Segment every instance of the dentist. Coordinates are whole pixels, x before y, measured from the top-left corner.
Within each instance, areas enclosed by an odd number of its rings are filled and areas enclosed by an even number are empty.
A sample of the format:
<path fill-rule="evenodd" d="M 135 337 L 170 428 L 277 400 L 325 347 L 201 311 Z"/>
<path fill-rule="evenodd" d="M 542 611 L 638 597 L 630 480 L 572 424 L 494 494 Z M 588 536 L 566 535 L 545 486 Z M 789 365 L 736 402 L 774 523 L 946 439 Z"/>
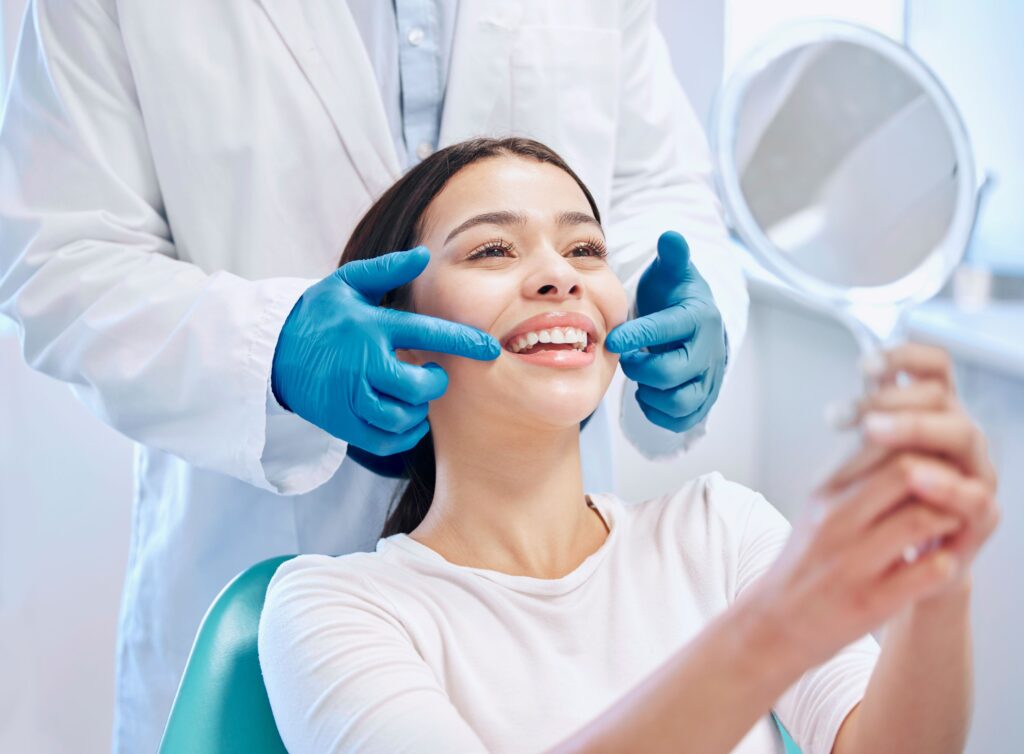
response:
<path fill-rule="evenodd" d="M 114 752 L 155 752 L 198 622 L 217 592 L 236 572 L 268 556 L 296 552 L 341 553 L 374 547 L 395 482 L 368 471 L 423 436 L 427 403 L 444 393 L 447 378 L 441 367 L 400 365 L 392 350 L 402 346 L 491 360 L 501 352 L 490 335 L 464 325 L 381 310 L 380 294 L 422 272 L 428 255 L 413 249 L 393 267 L 333 268 L 339 252 L 364 210 L 409 167 L 439 147 L 475 135 L 512 133 L 537 138 L 561 153 L 591 188 L 606 220 L 612 267 L 635 293 L 635 319 L 609 335 L 608 347 L 623 352 L 623 371 L 640 384 L 626 388 L 621 423 L 632 443 L 651 458 L 683 451 L 719 394 L 727 355 L 742 340 L 748 301 L 710 183 L 710 162 L 700 127 L 674 76 L 651 0 L 567 0 L 557 4 L 487 0 L 347 0 L 149 3 L 31 1 L 25 16 L 0 134 L 0 311 L 18 324 L 28 364 L 68 384 L 98 417 L 137 442 L 133 528 L 119 634 Z M 588 490 L 608 489 L 611 460 L 608 411 L 599 409 L 583 434 Z"/>

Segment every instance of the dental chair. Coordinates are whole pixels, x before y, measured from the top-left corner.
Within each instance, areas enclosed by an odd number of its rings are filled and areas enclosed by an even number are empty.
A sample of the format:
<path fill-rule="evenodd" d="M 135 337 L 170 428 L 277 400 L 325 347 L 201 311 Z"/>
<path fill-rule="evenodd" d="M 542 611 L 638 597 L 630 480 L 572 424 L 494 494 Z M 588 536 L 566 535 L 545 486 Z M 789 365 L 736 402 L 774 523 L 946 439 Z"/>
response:
<path fill-rule="evenodd" d="M 280 564 L 295 556 L 282 556 L 260 562 L 241 573 L 224 588 L 210 607 L 201 624 L 176 695 L 158 754 L 288 754 L 276 727 L 259 665 L 257 643 L 259 621 L 269 583 Z"/>
<path fill-rule="evenodd" d="M 288 555 L 265 560 L 242 572 L 225 587 L 210 607 L 201 624 L 176 695 L 158 754 L 288 754 L 276 727 L 259 664 L 257 642 L 259 621 L 269 583 L 279 565 L 295 556 Z M 781 723 L 772 715 L 784 741 L 786 754 L 802 754 Z"/>

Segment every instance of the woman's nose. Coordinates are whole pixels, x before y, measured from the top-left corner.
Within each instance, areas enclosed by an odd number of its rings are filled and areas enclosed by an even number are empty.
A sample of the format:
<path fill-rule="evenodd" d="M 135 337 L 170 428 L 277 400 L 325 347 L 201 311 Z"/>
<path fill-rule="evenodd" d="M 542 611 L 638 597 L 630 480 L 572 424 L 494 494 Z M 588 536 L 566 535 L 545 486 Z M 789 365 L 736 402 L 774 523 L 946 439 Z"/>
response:
<path fill-rule="evenodd" d="M 570 298 L 581 298 L 583 290 L 583 281 L 579 272 L 570 261 L 555 252 L 551 252 L 551 256 L 538 263 L 535 269 L 529 274 L 524 282 L 524 294 L 529 298 L 538 298 L 548 300 L 562 300 Z"/>

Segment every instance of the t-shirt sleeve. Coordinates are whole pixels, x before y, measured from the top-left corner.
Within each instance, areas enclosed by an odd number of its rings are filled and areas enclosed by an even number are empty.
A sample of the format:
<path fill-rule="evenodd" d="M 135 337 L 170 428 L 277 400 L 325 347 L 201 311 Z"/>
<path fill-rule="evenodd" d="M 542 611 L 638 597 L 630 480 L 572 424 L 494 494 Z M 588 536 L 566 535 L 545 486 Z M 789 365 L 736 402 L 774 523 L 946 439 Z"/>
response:
<path fill-rule="evenodd" d="M 344 752 L 425 752 L 478 754 L 486 751 L 482 741 L 455 708 L 435 675 L 423 660 L 388 601 L 379 594 L 357 567 L 342 567 L 335 559 L 322 556 L 305 556 L 283 563 L 271 583 L 259 627 L 259 657 L 271 705 L 281 737 L 290 754 L 340 754 Z"/>
<path fill-rule="evenodd" d="M 824 663 L 807 671 L 781 696 L 772 709 L 804 754 L 830 754 L 839 728 L 849 713 L 863 697 L 880 651 L 877 641 L 869 634 L 846 646 Z M 771 566 L 784 547 L 792 528 L 786 518 L 760 494 L 749 493 L 752 497 L 747 518 L 740 538 L 737 564 L 736 595 L 740 594 Z"/>

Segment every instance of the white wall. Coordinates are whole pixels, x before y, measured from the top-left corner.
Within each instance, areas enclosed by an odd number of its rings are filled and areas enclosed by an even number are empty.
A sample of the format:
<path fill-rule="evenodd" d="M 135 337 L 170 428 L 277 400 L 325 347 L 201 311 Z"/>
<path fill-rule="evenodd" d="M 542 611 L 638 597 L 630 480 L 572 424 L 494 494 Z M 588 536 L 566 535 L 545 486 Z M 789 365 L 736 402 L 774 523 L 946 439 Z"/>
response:
<path fill-rule="evenodd" d="M 131 498 L 131 447 L 127 441 L 97 421 L 72 397 L 69 387 L 31 371 L 21 363 L 15 338 L 9 331 L 0 336 L 0 481 L 0 712 L 0 751 L 40 752 L 101 751 L 108 748 L 112 714 L 114 635 L 128 544 Z"/>
<path fill-rule="evenodd" d="M 661 0 L 658 5 L 658 22 L 666 38 L 667 45 L 676 71 L 685 91 L 702 122 L 706 123 L 721 76 L 724 51 L 724 39 L 725 3 L 721 0 Z"/>
<path fill-rule="evenodd" d="M 112 716 L 114 637 L 127 552 L 132 488 L 130 443 L 90 416 L 64 385 L 29 370 L 21 360 L 12 325 L 0 317 L 0 669 L 0 751 L 51 754 L 108 750 Z M 25 0 L 1 0 L 0 15 L 0 94 L 4 91 Z"/>

